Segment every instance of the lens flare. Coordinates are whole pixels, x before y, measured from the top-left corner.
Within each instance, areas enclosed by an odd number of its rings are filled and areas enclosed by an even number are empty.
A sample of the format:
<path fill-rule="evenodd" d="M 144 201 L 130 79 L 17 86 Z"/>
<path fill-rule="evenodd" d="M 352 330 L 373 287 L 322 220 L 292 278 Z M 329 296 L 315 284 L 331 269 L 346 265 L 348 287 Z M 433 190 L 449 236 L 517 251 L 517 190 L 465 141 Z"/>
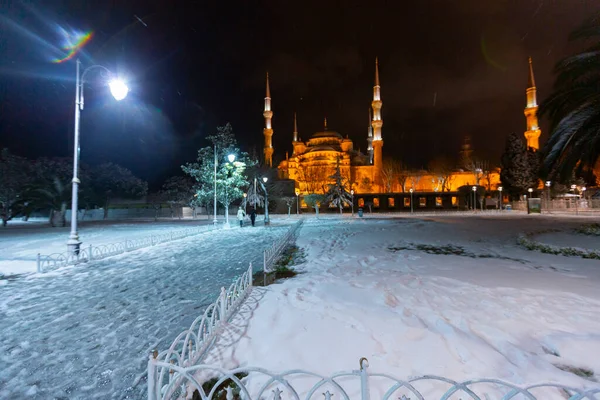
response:
<path fill-rule="evenodd" d="M 67 44 L 62 48 L 68 52 L 65 57 L 61 58 L 62 59 L 57 58 L 51 61 L 54 63 L 61 63 L 67 61 L 71 59 L 91 40 L 93 36 L 93 32 L 92 31 L 80 34 L 74 36 L 75 41 L 73 43 L 69 40 Z"/>

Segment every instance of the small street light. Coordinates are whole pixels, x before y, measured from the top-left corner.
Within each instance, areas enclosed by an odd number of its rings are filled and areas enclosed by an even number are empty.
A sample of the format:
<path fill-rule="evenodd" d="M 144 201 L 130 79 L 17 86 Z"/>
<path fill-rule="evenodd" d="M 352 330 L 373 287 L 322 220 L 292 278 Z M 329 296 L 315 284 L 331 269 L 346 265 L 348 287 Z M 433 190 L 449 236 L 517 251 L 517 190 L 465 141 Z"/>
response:
<path fill-rule="evenodd" d="M 262 179 L 263 183 L 261 183 L 262 186 L 265 193 L 265 213 L 264 224 L 267 225 L 269 224 L 268 205 L 268 193 L 265 185 L 264 184 L 266 184 L 268 180 L 268 177 L 262 177 Z"/>
<path fill-rule="evenodd" d="M 243 193 L 244 203 L 244 213 L 247 214 L 247 193 Z"/>
<path fill-rule="evenodd" d="M 350 192 L 351 194 L 351 211 L 352 209 L 351 213 L 353 217 L 354 214 L 354 203 L 353 201 L 354 191 L 352 188 Z"/>
<path fill-rule="evenodd" d="M 503 202 L 502 193 L 503 187 L 501 186 L 498 187 L 499 195 L 499 207 L 501 211 L 503 207 Z"/>
<path fill-rule="evenodd" d="M 295 193 L 297 198 L 297 215 L 299 215 L 299 197 L 300 191 L 297 187 L 297 189 L 295 189 Z"/>
<path fill-rule="evenodd" d="M 76 60 L 76 87 L 75 104 L 74 127 L 74 154 L 73 167 L 72 190 L 71 223 L 71 230 L 67 244 L 69 252 L 78 256 L 81 243 L 79 239 L 77 223 L 78 201 L 78 189 L 80 182 L 78 175 L 79 169 L 80 147 L 79 141 L 80 133 L 80 114 L 84 107 L 84 88 L 86 81 L 85 79 L 88 72 L 94 69 L 103 69 L 111 78 L 108 83 L 112 95 L 118 101 L 123 100 L 127 95 L 129 90 L 127 86 L 123 81 L 116 79 L 110 71 L 105 67 L 101 65 L 93 65 L 88 67 L 80 74 L 81 63 L 79 59 Z"/>
<path fill-rule="evenodd" d="M 410 188 L 410 199 L 411 211 L 411 215 L 413 212 L 413 195 L 414 189 L 412 188 Z"/>
<path fill-rule="evenodd" d="M 477 209 L 476 204 L 477 200 L 476 196 L 477 186 L 472 186 L 473 196 L 473 202 L 474 200 L 473 206 L 473 210 L 476 211 Z"/>

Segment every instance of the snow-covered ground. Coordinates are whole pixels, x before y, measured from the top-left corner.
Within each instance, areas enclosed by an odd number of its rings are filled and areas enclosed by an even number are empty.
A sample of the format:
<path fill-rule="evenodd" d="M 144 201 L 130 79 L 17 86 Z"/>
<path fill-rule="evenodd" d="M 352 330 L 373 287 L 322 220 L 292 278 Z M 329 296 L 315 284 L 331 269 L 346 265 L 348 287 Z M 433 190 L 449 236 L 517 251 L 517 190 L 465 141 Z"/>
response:
<path fill-rule="evenodd" d="M 0 228 L 0 276 L 4 275 L 36 272 L 36 254 L 48 255 L 59 252 L 67 252 L 66 244 L 70 230 L 69 226 L 61 228 L 53 228 L 45 221 L 36 221 L 24 222 L 18 220 L 9 222 L 8 228 Z M 96 246 L 104 244 L 121 242 L 133 238 L 142 238 L 154 234 L 180 230 L 190 227 L 201 225 L 212 224 L 212 220 L 203 217 L 193 220 L 160 220 L 156 222 L 148 220 L 135 220 L 118 223 L 111 221 L 83 222 L 79 228 L 79 234 L 84 246 L 91 244 Z"/>
<path fill-rule="evenodd" d="M 439 375 L 458 380 L 486 377 L 502 379 L 519 384 L 555 381 L 580 387 L 599 386 L 600 373 L 600 261 L 531 252 L 516 246 L 518 233 L 553 228 L 570 230 L 581 225 L 582 220 L 539 215 L 514 214 L 468 217 L 452 216 L 352 219 L 308 219 L 301 230 L 298 245 L 307 251 L 306 261 L 296 267 L 304 272 L 296 277 L 268 287 L 254 306 L 250 321 L 236 321 L 225 335 L 226 339 L 215 348 L 209 361 L 227 367 L 256 366 L 275 371 L 303 369 L 326 375 L 358 368 L 358 358 L 368 357 L 371 372 L 387 373 L 400 378 L 430 374 Z M 586 379 L 557 367 L 588 370 L 594 375 Z M 372 384 L 373 398 L 380 398 L 383 387 Z M 556 390 L 539 398 L 563 398 Z"/>
<path fill-rule="evenodd" d="M 262 251 L 285 232 L 289 221 L 266 228 L 262 226 L 229 229 L 198 235 L 87 264 L 64 268 L 50 273 L 0 277 L 0 399 L 103 399 L 146 398 L 144 377 L 148 354 L 153 349 L 165 349 L 211 303 L 216 300 L 221 286 L 227 286 L 245 271 L 251 261 L 258 267 L 262 261 Z M 0 252 L 4 261 L 19 257 L 26 259 L 41 249 L 51 249 L 54 243 L 63 246 L 67 230 L 58 231 L 42 227 L 2 231 Z M 176 222 L 169 224 L 100 224 L 84 227 L 81 231 L 82 239 L 96 244 L 118 241 L 129 235 L 146 236 L 157 230 L 182 229 L 189 225 Z"/>

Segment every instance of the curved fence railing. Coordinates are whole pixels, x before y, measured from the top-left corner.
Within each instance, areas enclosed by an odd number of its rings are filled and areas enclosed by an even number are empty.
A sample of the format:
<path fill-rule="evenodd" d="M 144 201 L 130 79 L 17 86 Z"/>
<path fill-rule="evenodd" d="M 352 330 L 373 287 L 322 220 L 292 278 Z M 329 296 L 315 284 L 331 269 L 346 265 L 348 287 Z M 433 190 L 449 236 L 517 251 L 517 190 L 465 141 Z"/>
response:
<path fill-rule="evenodd" d="M 301 219 L 291 226 L 283 237 L 273 243 L 273 245 L 265 250 L 263 256 L 263 272 L 266 273 L 270 272 L 274 263 L 278 259 L 282 252 L 291 241 L 295 240 L 298 230 L 304 221 Z"/>
<path fill-rule="evenodd" d="M 94 260 L 98 260 L 146 247 L 152 246 L 215 230 L 221 228 L 211 226 L 200 226 L 181 230 L 155 234 L 150 236 L 134 239 L 128 239 L 122 242 L 106 244 L 97 246 L 91 245 L 81 248 L 77 254 L 70 252 L 42 255 L 38 253 L 37 258 L 37 272 L 41 273 L 69 265 L 74 265 L 88 262 Z"/>
<path fill-rule="evenodd" d="M 326 376 L 303 370 L 291 370 L 279 373 L 271 372 L 261 368 L 245 367 L 232 370 L 225 370 L 211 365 L 199 365 L 184 367 L 167 363 L 151 354 L 149 362 L 149 377 L 158 374 L 160 370 L 170 369 L 169 379 L 148 386 L 148 400 L 168 400 L 198 398 L 203 400 L 219 398 L 252 400 L 267 399 L 277 400 L 286 399 L 321 399 L 368 400 L 372 399 L 395 400 L 453 399 L 472 400 L 492 399 L 503 400 L 517 399 L 540 400 L 568 399 L 573 400 L 600 400 L 600 386 L 596 384 L 586 388 L 577 388 L 556 383 L 542 383 L 523 386 L 495 379 L 478 379 L 459 382 L 442 377 L 429 375 L 405 379 L 399 379 L 386 374 L 368 372 L 368 362 L 364 357 L 359 361 L 360 369 Z M 203 387 L 204 383 L 210 379 L 217 380 L 211 387 Z"/>
<path fill-rule="evenodd" d="M 173 374 L 174 368 L 184 369 L 189 368 L 200 362 L 217 338 L 224 323 L 228 322 L 233 316 L 242 303 L 252 290 L 252 265 L 251 262 L 246 272 L 231 285 L 228 290 L 223 287 L 217 300 L 206 308 L 204 314 L 195 319 L 189 328 L 179 334 L 168 349 L 160 352 L 154 351 L 151 359 L 161 364 L 152 364 L 148 369 L 148 394 L 152 391 L 160 391 L 164 385 L 172 383 L 176 380 L 182 380 Z"/>

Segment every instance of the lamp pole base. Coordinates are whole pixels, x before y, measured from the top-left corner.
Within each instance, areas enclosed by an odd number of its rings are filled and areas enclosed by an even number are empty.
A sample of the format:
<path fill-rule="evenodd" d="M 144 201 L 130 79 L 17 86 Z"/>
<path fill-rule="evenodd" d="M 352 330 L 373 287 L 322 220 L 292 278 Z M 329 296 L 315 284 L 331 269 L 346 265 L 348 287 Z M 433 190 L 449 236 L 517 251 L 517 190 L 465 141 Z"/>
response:
<path fill-rule="evenodd" d="M 71 254 L 75 255 L 79 255 L 81 243 L 78 239 L 69 239 L 68 243 L 67 241 L 68 252 Z"/>

